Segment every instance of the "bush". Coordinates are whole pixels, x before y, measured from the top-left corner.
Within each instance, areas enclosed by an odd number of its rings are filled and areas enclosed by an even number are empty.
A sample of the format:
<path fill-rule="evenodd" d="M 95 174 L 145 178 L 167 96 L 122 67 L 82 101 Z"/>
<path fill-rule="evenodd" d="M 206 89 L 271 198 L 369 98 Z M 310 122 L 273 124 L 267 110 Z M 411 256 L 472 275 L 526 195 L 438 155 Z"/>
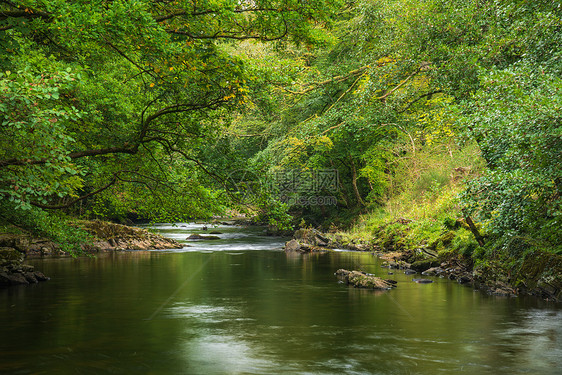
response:
<path fill-rule="evenodd" d="M 463 123 L 468 135 L 479 143 L 489 168 L 485 174 L 472 182 L 463 197 L 463 201 L 470 213 L 486 223 L 487 232 L 501 243 L 502 249 L 518 257 L 526 251 L 517 248 L 518 239 L 531 237 L 552 250 L 562 245 L 562 238 L 559 234 L 562 227 L 562 113 L 562 78 L 536 72 L 527 66 L 499 71 L 495 70 L 483 76 L 482 88 L 466 108 Z"/>
<path fill-rule="evenodd" d="M 16 207 L 10 203 L 4 203 L 0 205 L 0 214 L 6 222 L 28 231 L 37 236 L 43 236 L 48 238 L 59 244 L 61 250 L 72 255 L 77 255 L 82 252 L 81 245 L 92 241 L 91 237 L 88 233 L 81 229 L 71 225 L 71 220 L 62 214 L 58 213 L 50 213 L 35 207 L 25 210 Z"/>

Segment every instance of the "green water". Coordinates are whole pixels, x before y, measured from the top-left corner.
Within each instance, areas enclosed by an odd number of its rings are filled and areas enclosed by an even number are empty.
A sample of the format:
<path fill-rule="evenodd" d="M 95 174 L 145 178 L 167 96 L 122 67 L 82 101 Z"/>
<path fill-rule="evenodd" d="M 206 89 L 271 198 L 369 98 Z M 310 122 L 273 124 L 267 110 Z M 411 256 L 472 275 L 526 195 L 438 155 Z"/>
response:
<path fill-rule="evenodd" d="M 450 281 L 436 278 L 433 284 L 417 284 L 398 270 L 391 276 L 371 254 L 352 252 L 291 256 L 281 251 L 282 240 L 263 237 L 237 228 L 220 228 L 222 240 L 197 243 L 183 250 L 164 252 L 129 252 L 100 256 L 94 259 L 38 259 L 30 262 L 52 278 L 50 282 L 0 290 L 0 373 L 5 374 L 493 374 L 560 374 L 562 367 L 562 308 L 530 298 L 510 299 L 486 296 Z M 355 289 L 339 283 L 333 274 L 338 268 L 359 269 L 397 280 L 399 287 L 386 293 Z M 180 227 L 160 226 L 160 231 L 181 240 L 189 232 L 197 232 L 197 226 Z"/>

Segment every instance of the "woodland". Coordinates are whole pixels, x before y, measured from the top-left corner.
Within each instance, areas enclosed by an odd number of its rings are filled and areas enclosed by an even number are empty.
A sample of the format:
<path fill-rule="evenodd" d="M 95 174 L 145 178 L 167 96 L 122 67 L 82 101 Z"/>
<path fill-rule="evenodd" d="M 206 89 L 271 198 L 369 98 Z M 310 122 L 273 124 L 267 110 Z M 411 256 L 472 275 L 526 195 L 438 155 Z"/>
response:
<path fill-rule="evenodd" d="M 542 0 L 246 0 L 0 0 L 0 231 L 28 231 L 52 238 L 71 253 L 88 235 L 72 224 L 76 219 L 99 219 L 119 222 L 209 220 L 213 217 L 244 214 L 281 231 L 307 226 L 342 232 L 343 237 L 408 247 L 427 242 L 437 251 L 453 251 L 481 262 L 494 256 L 510 263 L 536 251 L 562 254 L 562 10 L 560 1 Z M 333 183 L 310 188 L 319 171 L 331 173 Z M 318 196 L 333 197 L 329 204 L 319 204 Z"/>

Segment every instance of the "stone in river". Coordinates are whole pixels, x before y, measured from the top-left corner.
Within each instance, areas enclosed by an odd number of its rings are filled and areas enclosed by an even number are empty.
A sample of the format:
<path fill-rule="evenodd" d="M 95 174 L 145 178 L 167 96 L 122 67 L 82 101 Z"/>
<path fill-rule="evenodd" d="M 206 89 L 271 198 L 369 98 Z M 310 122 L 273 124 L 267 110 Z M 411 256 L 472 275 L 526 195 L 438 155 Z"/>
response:
<path fill-rule="evenodd" d="M 205 236 L 197 234 L 192 234 L 185 239 L 190 240 L 217 240 L 221 238 L 217 236 L 213 236 L 205 235 Z"/>
<path fill-rule="evenodd" d="M 349 271 L 344 269 L 340 269 L 336 271 L 335 275 L 343 279 L 346 283 L 358 288 L 376 289 L 383 290 L 387 290 L 396 287 L 396 281 L 392 280 L 385 280 L 370 274 L 365 273 L 360 271 Z"/>
<path fill-rule="evenodd" d="M 285 244 L 285 252 L 301 252 L 301 246 L 299 242 L 297 240 L 293 239 L 292 239 Z"/>

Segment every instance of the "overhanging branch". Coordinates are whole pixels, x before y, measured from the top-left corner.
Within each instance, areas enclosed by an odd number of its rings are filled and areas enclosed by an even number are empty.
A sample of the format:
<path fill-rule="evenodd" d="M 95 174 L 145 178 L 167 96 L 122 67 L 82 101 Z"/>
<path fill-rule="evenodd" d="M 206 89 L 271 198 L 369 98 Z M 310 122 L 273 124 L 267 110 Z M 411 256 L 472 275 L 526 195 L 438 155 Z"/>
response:
<path fill-rule="evenodd" d="M 190 12 L 185 10 L 179 11 L 165 15 L 159 16 L 154 18 L 156 22 L 161 22 L 178 17 L 186 16 L 189 17 L 193 17 L 202 16 L 206 15 L 219 13 L 224 11 L 223 9 L 219 10 L 214 10 L 210 9 L 208 10 L 196 11 Z M 235 9 L 230 11 L 233 13 L 240 14 L 244 13 L 263 12 L 274 12 L 278 13 L 285 12 L 290 12 L 294 10 L 290 9 L 281 9 L 281 10 L 273 8 L 250 8 L 246 9 Z"/>
<path fill-rule="evenodd" d="M 34 206 L 45 209 L 60 209 L 67 208 L 82 200 L 99 193 L 107 189 L 113 185 L 117 182 L 117 176 L 113 176 L 115 177 L 106 185 L 96 190 L 85 195 L 75 199 L 67 203 L 59 205 L 45 205 L 40 203 L 34 202 L 29 202 Z"/>

